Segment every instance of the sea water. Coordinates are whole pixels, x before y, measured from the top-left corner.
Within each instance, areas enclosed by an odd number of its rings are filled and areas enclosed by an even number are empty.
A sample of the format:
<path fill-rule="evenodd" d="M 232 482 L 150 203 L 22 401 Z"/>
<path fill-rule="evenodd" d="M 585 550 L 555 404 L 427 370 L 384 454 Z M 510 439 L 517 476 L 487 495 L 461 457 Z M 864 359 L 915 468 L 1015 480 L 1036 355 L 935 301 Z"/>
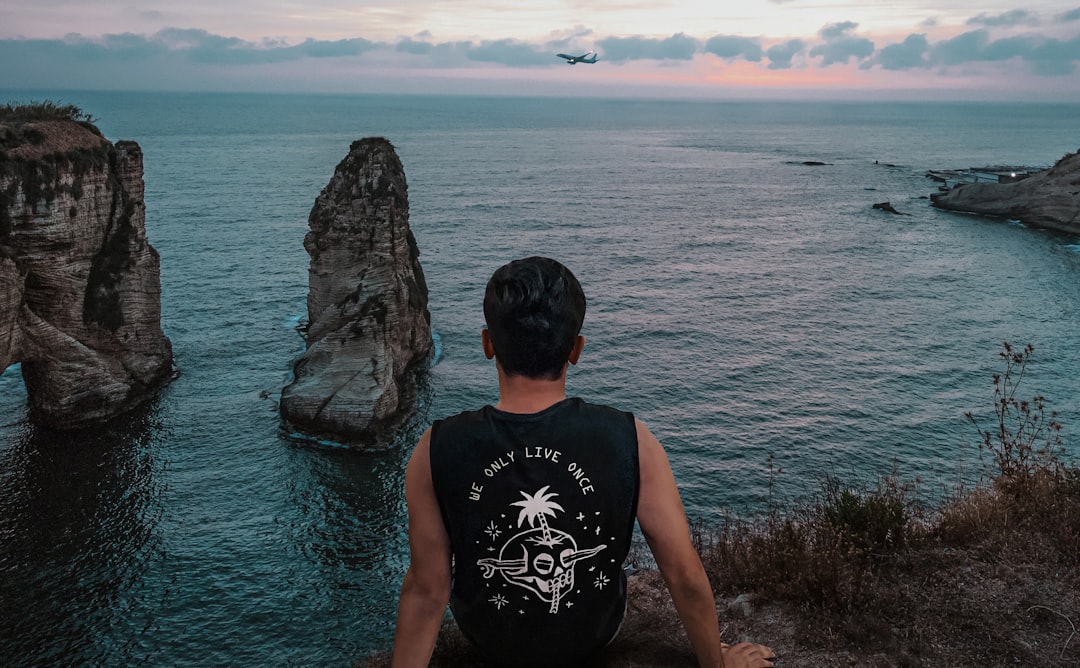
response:
<path fill-rule="evenodd" d="M 107 138 L 136 140 L 144 150 L 148 236 L 161 255 L 162 324 L 174 347 L 180 377 L 146 406 L 99 429 L 61 435 L 31 425 L 17 365 L 0 377 L 0 659 L 6 665 L 345 665 L 389 644 L 407 552 L 402 471 L 417 436 L 432 420 L 497 399 L 494 370 L 479 348 L 482 290 L 494 268 L 530 253 L 555 256 L 577 273 L 589 298 L 585 352 L 568 379 L 571 393 L 634 411 L 666 445 L 691 519 L 708 522 L 723 512 L 750 515 L 772 502 L 813 494 L 827 474 L 865 485 L 894 471 L 929 496 L 985 471 L 966 411 L 988 420 L 1001 342 L 1037 346 L 1022 394 L 1042 393 L 1065 420 L 1071 444 L 1080 412 L 1074 384 L 1080 370 L 1080 255 L 1077 238 L 929 208 L 927 170 L 1005 163 L 1044 167 L 1080 145 L 1077 105 L 894 103 L 700 102 L 441 97 L 6 92 L 6 101 L 61 100 L 92 113 Z M 302 343 L 308 260 L 302 244 L 312 203 L 353 140 L 382 135 L 393 142 L 407 170 L 412 228 L 419 244 L 441 354 L 427 376 L 416 418 L 379 451 L 358 452 L 292 438 L 280 428 L 277 400 Z M 904 216 L 870 208 L 887 200 Z"/>

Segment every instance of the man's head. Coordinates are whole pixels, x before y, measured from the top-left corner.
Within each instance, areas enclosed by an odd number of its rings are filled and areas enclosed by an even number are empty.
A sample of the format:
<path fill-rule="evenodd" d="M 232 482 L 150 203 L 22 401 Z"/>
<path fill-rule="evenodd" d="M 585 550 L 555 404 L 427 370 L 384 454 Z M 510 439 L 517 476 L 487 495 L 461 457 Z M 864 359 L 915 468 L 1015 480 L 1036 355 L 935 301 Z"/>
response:
<path fill-rule="evenodd" d="M 510 262 L 496 270 L 487 284 L 484 301 L 484 313 L 490 341 L 499 364 L 506 374 L 540 379 L 557 380 L 569 359 L 577 341 L 586 310 L 586 300 L 580 284 L 570 270 L 555 260 L 535 256 Z"/>

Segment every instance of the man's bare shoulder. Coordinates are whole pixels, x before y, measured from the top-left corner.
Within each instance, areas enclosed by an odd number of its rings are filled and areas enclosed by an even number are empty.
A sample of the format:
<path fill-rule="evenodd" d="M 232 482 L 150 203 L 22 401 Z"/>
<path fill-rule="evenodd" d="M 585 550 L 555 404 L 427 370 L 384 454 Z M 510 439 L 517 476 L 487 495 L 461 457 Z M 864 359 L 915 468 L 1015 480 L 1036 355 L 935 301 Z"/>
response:
<path fill-rule="evenodd" d="M 657 438 L 640 419 L 635 417 L 635 424 L 637 435 L 639 459 L 639 465 L 642 469 L 642 473 L 648 473 L 655 470 L 664 471 L 670 471 L 670 465 L 665 450 Z"/>

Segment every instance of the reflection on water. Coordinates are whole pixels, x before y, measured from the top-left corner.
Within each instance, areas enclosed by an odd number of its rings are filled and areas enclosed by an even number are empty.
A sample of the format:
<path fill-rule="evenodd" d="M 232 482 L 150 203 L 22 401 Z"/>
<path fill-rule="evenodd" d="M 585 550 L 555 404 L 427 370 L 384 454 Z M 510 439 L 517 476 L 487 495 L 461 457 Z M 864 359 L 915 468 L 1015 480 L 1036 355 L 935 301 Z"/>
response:
<path fill-rule="evenodd" d="M 162 420 L 176 394 L 167 389 L 163 397 L 99 429 L 60 434 L 22 422 L 0 449 L 0 615 L 0 662 L 4 665 L 119 665 L 166 660 L 171 665 L 231 664 L 237 661 L 263 665 L 268 658 L 285 663 L 343 665 L 372 651 L 371 637 L 388 637 L 407 550 L 402 491 L 406 459 L 423 427 L 421 414 L 402 430 L 392 448 L 368 453 L 297 445 L 276 432 L 276 419 L 267 420 L 268 433 L 254 436 L 272 444 L 272 456 L 208 461 L 197 452 L 179 450 Z"/>
<path fill-rule="evenodd" d="M 31 665 L 58 665 L 104 658 L 116 650 L 105 646 L 113 640 L 101 631 L 114 625 L 137 625 L 148 613 L 142 601 L 132 595 L 149 559 L 155 558 L 156 499 L 160 494 L 159 466 L 148 444 L 158 426 L 152 404 L 104 428 L 71 433 L 57 433 L 23 423 L 18 436 L 4 445 L 0 455 L 0 616 L 7 621 L 0 628 L 4 656 Z"/>
<path fill-rule="evenodd" d="M 281 527 L 291 542 L 290 549 L 307 565 L 315 609 L 307 611 L 327 632 L 339 634 L 335 641 L 349 656 L 360 656 L 370 650 L 369 635 L 392 635 L 392 617 L 405 565 L 403 557 L 407 549 L 403 493 L 405 462 L 411 447 L 400 447 L 386 452 L 361 454 L 338 450 L 330 451 L 294 450 L 295 465 L 307 467 L 306 473 L 295 477 L 288 493 L 298 511 L 287 518 L 292 525 Z M 349 627 L 359 620 L 358 613 L 367 620 L 362 634 Z M 373 618 L 382 631 L 369 627 Z M 400 438 L 402 446 L 409 439 L 403 434 Z"/>

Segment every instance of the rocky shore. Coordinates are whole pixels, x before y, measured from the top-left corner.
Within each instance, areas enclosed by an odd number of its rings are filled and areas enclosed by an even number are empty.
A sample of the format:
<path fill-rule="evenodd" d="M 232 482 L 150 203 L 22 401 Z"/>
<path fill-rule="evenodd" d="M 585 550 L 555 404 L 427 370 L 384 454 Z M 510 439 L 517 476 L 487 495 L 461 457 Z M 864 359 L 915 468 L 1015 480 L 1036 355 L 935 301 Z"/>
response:
<path fill-rule="evenodd" d="M 1003 183 L 980 182 L 958 184 L 944 193 L 931 195 L 932 205 L 938 208 L 1006 218 L 1019 221 L 1029 226 L 1056 230 L 1072 234 L 1080 234 L 1080 151 L 1066 155 L 1052 167 L 1019 180 Z"/>

